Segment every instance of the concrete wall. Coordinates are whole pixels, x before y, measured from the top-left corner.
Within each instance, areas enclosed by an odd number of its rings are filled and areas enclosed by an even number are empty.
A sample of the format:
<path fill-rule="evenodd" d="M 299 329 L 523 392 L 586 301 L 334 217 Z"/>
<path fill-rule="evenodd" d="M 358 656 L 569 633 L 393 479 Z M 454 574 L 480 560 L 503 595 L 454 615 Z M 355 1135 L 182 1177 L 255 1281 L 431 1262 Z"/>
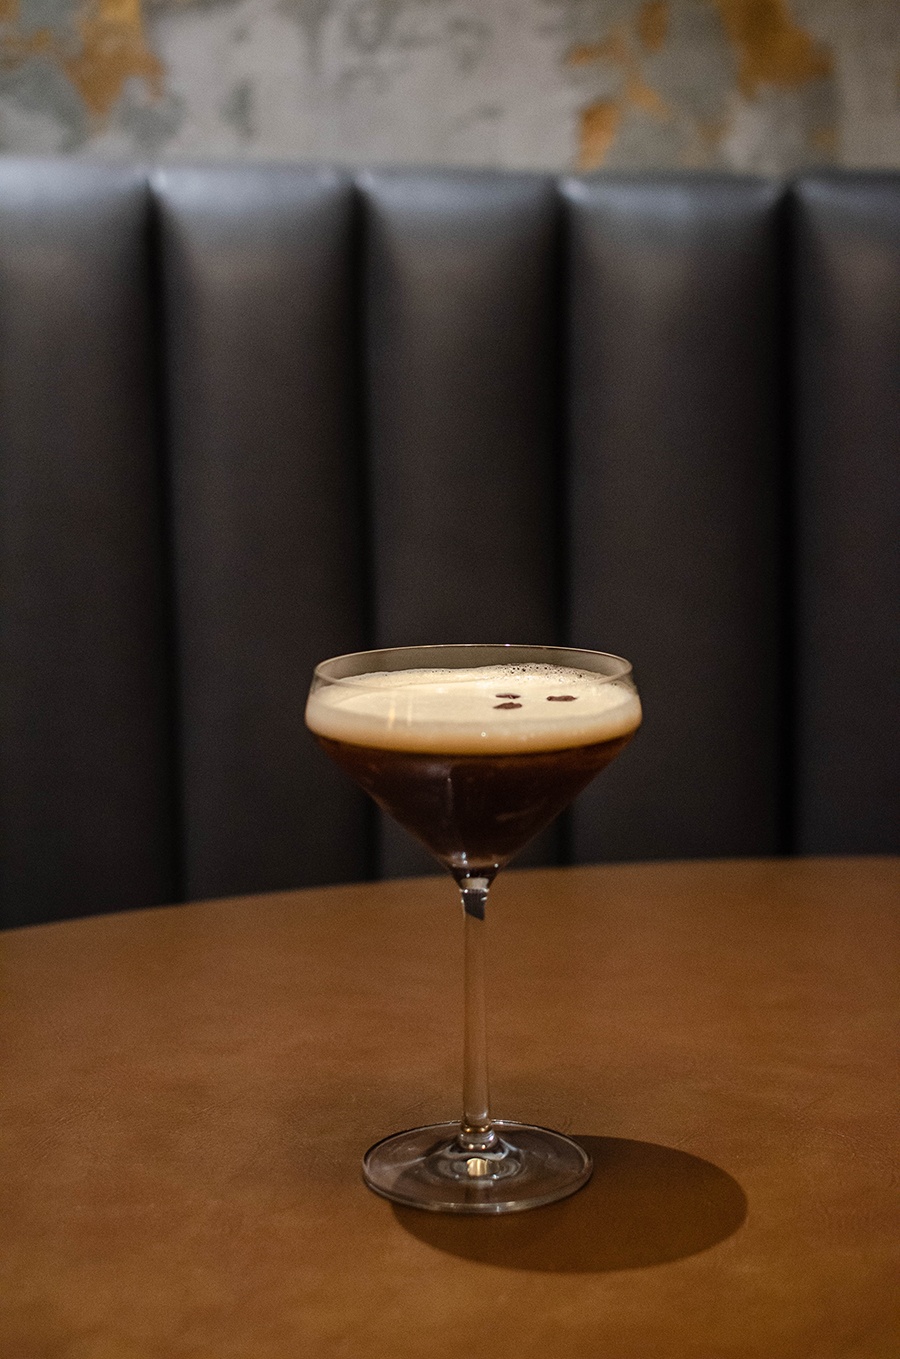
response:
<path fill-rule="evenodd" d="M 74 152 L 126 157 L 268 157 L 347 163 L 426 163 L 563 169 L 573 167 L 716 167 L 778 173 L 813 164 L 900 168 L 900 0 L 142 0 L 0 0 L 0 150 L 24 153 Z"/>

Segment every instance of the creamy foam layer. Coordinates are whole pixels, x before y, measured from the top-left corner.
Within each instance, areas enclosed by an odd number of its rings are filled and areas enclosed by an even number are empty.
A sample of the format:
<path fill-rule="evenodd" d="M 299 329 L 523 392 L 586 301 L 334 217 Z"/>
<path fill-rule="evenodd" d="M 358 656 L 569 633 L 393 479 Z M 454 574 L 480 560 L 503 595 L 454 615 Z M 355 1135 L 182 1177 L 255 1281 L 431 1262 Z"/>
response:
<path fill-rule="evenodd" d="M 307 726 L 321 736 L 357 745 L 416 752 L 459 754 L 512 754 L 530 751 L 568 749 L 626 736 L 641 723 L 640 699 L 628 685 L 585 671 L 535 664 L 440 670 L 410 670 L 372 673 L 323 686 L 310 695 L 306 711 Z"/>

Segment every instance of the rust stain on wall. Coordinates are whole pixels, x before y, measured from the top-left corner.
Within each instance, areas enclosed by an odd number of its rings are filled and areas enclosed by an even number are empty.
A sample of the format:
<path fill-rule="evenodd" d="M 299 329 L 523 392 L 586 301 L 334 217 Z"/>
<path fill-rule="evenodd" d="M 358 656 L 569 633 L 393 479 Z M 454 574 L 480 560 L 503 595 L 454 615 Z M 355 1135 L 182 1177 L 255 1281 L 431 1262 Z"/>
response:
<path fill-rule="evenodd" d="M 577 163 L 581 169 L 594 169 L 605 163 L 627 113 L 635 113 L 666 122 L 685 112 L 671 107 L 645 77 L 644 68 L 651 57 L 664 48 L 669 36 L 671 0 L 646 0 L 630 21 L 622 22 L 595 42 L 581 44 L 568 51 L 567 64 L 580 67 L 603 63 L 619 71 L 621 81 L 615 95 L 589 104 L 581 111 Z M 722 37 L 737 57 L 737 88 L 746 99 L 753 99 L 762 86 L 791 89 L 831 76 L 834 64 L 831 53 L 793 19 L 786 0 L 707 0 L 722 22 Z M 712 162 L 728 129 L 723 117 L 701 118 L 696 115 L 691 119 L 692 139 L 682 152 L 687 164 Z M 837 135 L 833 127 L 820 125 L 806 134 L 807 144 L 819 157 L 834 158 Z"/>
<path fill-rule="evenodd" d="M 628 61 L 629 51 L 627 33 L 624 27 L 619 27 L 602 41 L 579 45 L 571 49 L 566 58 L 567 64 L 575 66 L 594 64 L 605 59 L 620 64 Z"/>
<path fill-rule="evenodd" d="M 626 99 L 635 107 L 657 118 L 661 119 L 670 116 L 671 110 L 655 89 L 644 82 L 639 72 L 629 73 L 626 88 Z"/>
<path fill-rule="evenodd" d="M 668 32 L 669 12 L 669 0 L 647 0 L 639 12 L 637 23 L 638 35 L 643 46 L 648 52 L 656 52 L 663 47 Z"/>
<path fill-rule="evenodd" d="M 144 36 L 140 0 L 97 0 L 87 6 L 78 21 L 81 51 L 61 64 L 92 114 L 101 117 L 108 114 L 118 99 L 127 80 L 133 77 L 141 77 L 147 80 L 154 95 L 158 98 L 162 91 L 163 67 L 147 46 Z"/>
<path fill-rule="evenodd" d="M 140 0 L 87 0 L 75 20 L 77 43 L 65 42 L 47 28 L 24 34 L 14 31 L 21 19 L 19 0 L 0 0 L 0 20 L 10 25 L 13 31 L 0 37 L 0 67 L 14 69 L 33 56 L 49 57 L 63 70 L 81 97 L 89 112 L 97 119 L 103 119 L 117 102 L 127 81 L 135 76 L 147 80 L 155 98 L 162 94 L 163 67 L 146 43 Z"/>
<path fill-rule="evenodd" d="M 785 0 L 712 0 L 739 59 L 738 84 L 744 95 L 753 96 L 761 84 L 791 87 L 830 75 L 833 68 L 832 56 L 819 45 L 809 33 L 794 22 L 787 9 Z"/>
<path fill-rule="evenodd" d="M 569 64 L 579 66 L 606 60 L 621 69 L 623 81 L 616 99 L 595 101 L 580 112 L 578 168 L 595 169 L 604 164 L 624 113 L 631 108 L 658 119 L 671 117 L 671 111 L 658 92 L 644 79 L 631 35 L 626 25 L 619 25 L 604 39 L 596 43 L 580 45 L 571 50 L 567 58 Z M 667 23 L 667 0 L 653 0 L 652 5 L 644 8 L 662 9 Z M 652 37 L 664 40 L 665 28 L 653 30 Z"/>
<path fill-rule="evenodd" d="M 7 70 L 15 69 L 33 56 L 55 55 L 53 35 L 46 29 L 39 29 L 24 35 L 14 32 L 0 38 L 0 69 Z M 17 2 L 14 6 L 16 13 L 12 23 L 17 17 L 18 6 Z"/>
<path fill-rule="evenodd" d="M 582 110 L 580 124 L 579 168 L 588 170 L 597 168 L 603 164 L 615 137 L 621 116 L 620 106 L 617 102 L 601 100 Z"/>

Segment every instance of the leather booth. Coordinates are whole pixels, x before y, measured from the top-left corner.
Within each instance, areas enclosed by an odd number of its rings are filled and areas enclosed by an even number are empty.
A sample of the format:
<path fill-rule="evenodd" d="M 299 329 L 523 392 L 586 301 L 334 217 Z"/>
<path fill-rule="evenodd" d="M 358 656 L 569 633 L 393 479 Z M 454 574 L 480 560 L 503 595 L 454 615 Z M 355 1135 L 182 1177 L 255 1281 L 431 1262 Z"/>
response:
<path fill-rule="evenodd" d="M 556 641 L 616 651 L 634 660 L 646 719 L 637 741 L 522 862 L 900 851 L 900 175 L 814 174 L 791 183 L 701 175 L 561 177 L 485 172 L 348 172 L 274 165 L 142 167 L 8 159 L 0 162 L 0 888 L 6 925 L 187 899 L 422 871 L 426 854 L 382 822 L 313 745 L 302 724 L 306 689 L 316 660 L 373 645 L 435 641 Z"/>

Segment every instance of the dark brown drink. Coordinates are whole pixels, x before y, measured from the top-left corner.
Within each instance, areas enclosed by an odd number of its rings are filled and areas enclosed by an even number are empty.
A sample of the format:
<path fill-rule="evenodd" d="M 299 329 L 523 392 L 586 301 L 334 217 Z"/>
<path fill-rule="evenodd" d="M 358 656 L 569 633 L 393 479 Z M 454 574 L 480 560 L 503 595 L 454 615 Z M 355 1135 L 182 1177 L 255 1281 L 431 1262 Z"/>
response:
<path fill-rule="evenodd" d="M 496 870 L 550 823 L 627 743 L 640 723 L 640 703 L 631 686 L 609 682 L 603 675 L 541 664 L 366 673 L 312 692 L 306 718 L 324 751 L 397 821 L 425 845 L 448 868 L 470 872 Z"/>
<path fill-rule="evenodd" d="M 429 849 L 447 868 L 480 871 L 501 867 L 532 838 L 550 823 L 627 744 L 633 732 L 623 736 L 575 748 L 508 755 L 447 755 L 361 746 L 318 736 L 320 745 L 379 805 Z"/>

